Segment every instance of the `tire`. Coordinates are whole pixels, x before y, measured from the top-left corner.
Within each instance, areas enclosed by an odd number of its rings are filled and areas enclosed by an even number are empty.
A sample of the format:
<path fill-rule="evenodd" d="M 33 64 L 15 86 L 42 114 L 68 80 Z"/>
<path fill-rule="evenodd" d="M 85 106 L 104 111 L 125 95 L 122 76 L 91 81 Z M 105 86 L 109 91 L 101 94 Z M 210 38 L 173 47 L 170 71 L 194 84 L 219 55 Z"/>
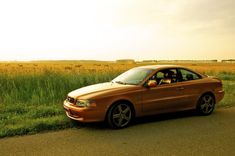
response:
<path fill-rule="evenodd" d="M 197 107 L 197 111 L 202 115 L 210 115 L 213 111 L 215 107 L 215 99 L 213 95 L 209 94 L 206 94 L 204 95 L 199 99 Z"/>
<path fill-rule="evenodd" d="M 111 106 L 107 115 L 107 119 L 108 125 L 112 128 L 116 129 L 120 129 L 126 127 L 131 123 L 133 116 L 133 111 L 130 105 L 125 103 L 118 103 Z"/>

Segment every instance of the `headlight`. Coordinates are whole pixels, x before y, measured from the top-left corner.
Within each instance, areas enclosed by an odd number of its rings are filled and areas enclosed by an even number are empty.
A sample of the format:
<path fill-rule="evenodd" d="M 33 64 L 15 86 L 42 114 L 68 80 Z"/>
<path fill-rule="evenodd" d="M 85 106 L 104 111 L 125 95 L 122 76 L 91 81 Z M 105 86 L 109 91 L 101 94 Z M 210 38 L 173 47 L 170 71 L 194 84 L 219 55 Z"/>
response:
<path fill-rule="evenodd" d="M 87 100 L 79 100 L 81 99 L 77 100 L 76 105 L 79 107 L 86 107 L 95 106 L 97 105 L 93 102 L 95 101 Z"/>
<path fill-rule="evenodd" d="M 90 103 L 89 100 L 77 100 L 76 105 L 80 107 L 88 107 Z"/>

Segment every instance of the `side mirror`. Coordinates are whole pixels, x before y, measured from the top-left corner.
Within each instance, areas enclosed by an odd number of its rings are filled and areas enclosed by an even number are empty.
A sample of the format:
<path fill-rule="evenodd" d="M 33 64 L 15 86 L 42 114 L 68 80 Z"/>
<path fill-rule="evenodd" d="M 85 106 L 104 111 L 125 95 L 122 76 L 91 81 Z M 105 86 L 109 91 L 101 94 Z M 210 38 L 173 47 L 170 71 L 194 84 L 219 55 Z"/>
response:
<path fill-rule="evenodd" d="M 149 80 L 147 83 L 147 87 L 152 88 L 157 86 L 157 84 L 156 80 Z"/>

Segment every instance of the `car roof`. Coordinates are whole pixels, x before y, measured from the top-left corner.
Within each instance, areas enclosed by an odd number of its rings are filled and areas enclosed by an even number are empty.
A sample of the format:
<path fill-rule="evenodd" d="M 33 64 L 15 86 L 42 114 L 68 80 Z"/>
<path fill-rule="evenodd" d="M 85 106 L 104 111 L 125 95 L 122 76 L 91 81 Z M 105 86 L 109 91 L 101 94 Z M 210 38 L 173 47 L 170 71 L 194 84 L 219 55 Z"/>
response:
<path fill-rule="evenodd" d="M 140 66 L 136 68 L 140 68 L 151 69 L 157 70 L 155 69 L 160 69 L 173 68 L 186 68 L 186 67 L 178 65 L 149 65 L 145 66 Z"/>
<path fill-rule="evenodd" d="M 158 70 L 172 68 L 182 68 L 193 72 L 196 73 L 202 77 L 207 77 L 207 76 L 198 72 L 188 68 L 184 66 L 178 65 L 148 65 L 146 66 L 140 66 L 135 68 L 139 68 L 148 69 Z"/>

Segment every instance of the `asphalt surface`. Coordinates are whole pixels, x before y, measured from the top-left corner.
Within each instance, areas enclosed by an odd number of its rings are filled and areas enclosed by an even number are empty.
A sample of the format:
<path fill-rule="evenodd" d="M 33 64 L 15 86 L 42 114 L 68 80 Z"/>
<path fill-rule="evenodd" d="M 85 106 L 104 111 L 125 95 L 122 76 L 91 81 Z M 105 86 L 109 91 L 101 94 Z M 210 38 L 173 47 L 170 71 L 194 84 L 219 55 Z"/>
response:
<path fill-rule="evenodd" d="M 137 119 L 137 121 L 128 128 L 120 130 L 113 130 L 106 127 L 102 123 L 95 124 L 81 125 L 77 128 L 69 129 L 53 132 L 47 132 L 35 135 L 21 136 L 0 139 L 0 156 L 15 155 L 27 155 L 31 156 L 38 155 L 67 155 L 71 156 L 76 155 L 80 156 L 85 155 L 119 155 L 173 155 L 171 156 L 182 155 L 210 155 L 217 156 L 222 155 L 231 156 L 235 155 L 235 107 L 229 108 L 217 109 L 211 116 L 199 116 L 192 112 L 180 112 L 171 114 L 167 114 L 144 118 Z"/>

